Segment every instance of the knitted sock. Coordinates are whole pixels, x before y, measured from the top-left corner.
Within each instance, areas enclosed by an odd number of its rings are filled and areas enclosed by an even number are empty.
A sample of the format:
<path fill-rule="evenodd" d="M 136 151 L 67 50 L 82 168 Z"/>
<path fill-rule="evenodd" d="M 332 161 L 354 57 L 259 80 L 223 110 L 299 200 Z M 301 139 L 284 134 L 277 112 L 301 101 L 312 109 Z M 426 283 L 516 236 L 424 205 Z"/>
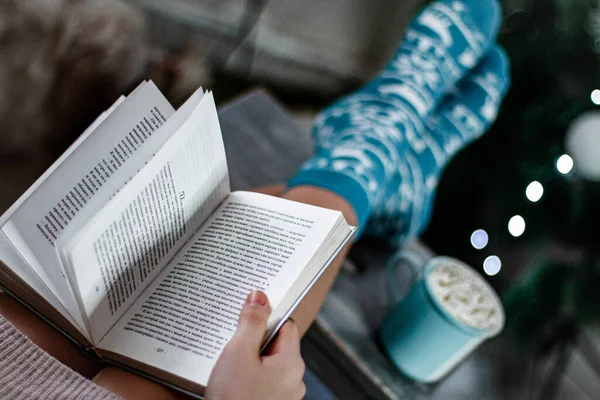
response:
<path fill-rule="evenodd" d="M 417 236 L 426 226 L 429 221 L 439 177 L 448 161 L 460 150 L 483 134 L 494 121 L 504 95 L 509 87 L 509 68 L 508 59 L 500 46 L 494 46 L 475 69 L 457 85 L 457 89 L 443 100 L 422 131 L 418 132 L 408 148 L 402 153 L 403 161 L 398 164 L 398 169 L 373 206 L 373 212 L 365 230 L 366 234 L 389 238 L 391 242 L 398 243 L 408 238 Z"/>
<path fill-rule="evenodd" d="M 314 158 L 308 161 L 292 180 L 288 186 L 309 185 L 322 187 L 337 193 L 349 201 L 357 214 L 360 228 L 364 228 L 373 210 L 377 211 L 379 223 L 373 225 L 375 234 L 385 230 L 381 222 L 384 215 L 397 219 L 397 210 L 401 210 L 402 196 L 395 196 L 397 205 L 392 206 L 389 192 L 398 192 L 398 175 L 405 176 L 402 170 L 415 167 L 407 164 L 406 153 L 423 151 L 425 121 L 443 98 L 466 73 L 478 63 L 483 54 L 488 51 L 498 30 L 500 10 L 496 0 L 439 0 L 426 7 L 410 24 L 403 44 L 398 50 L 390 63 L 377 78 L 357 92 L 333 104 L 318 117 L 314 129 L 317 152 Z M 440 171 L 423 171 L 424 176 L 438 176 Z M 413 184 L 419 181 L 418 177 L 413 180 Z M 385 209 L 394 211 L 386 214 Z M 452 142 L 459 140 L 459 135 Z"/>

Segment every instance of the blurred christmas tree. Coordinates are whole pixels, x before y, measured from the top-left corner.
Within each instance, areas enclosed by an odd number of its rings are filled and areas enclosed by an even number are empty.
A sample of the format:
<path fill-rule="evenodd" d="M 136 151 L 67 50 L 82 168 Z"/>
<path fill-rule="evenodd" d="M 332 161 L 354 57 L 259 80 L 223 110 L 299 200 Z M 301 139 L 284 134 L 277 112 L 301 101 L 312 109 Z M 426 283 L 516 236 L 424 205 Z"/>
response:
<path fill-rule="evenodd" d="M 508 320 L 523 347 L 538 350 L 545 347 L 560 335 L 575 335 L 579 326 L 600 321 L 600 269 L 598 251 L 600 247 L 600 212 L 596 210 L 600 202 L 600 183 L 584 179 L 576 171 L 565 174 L 570 158 L 565 157 L 557 170 L 557 160 L 566 153 L 565 138 L 574 119 L 584 112 L 598 108 L 589 96 L 600 86 L 600 15 L 598 2 L 589 0 L 504 0 L 505 19 L 499 41 L 507 50 L 512 62 L 512 86 L 497 122 L 490 132 L 455 158 L 446 170 L 439 189 L 432 222 L 424 238 L 437 252 L 458 257 L 480 269 L 486 257 L 496 254 L 502 261 L 502 270 L 489 280 L 501 292 L 505 293 Z M 489 235 L 489 244 L 477 251 L 468 240 L 476 229 L 484 229 Z M 509 220 L 516 215 L 522 216 L 521 225 L 507 229 Z M 526 195 L 526 189 L 534 180 L 540 183 L 531 187 L 532 192 Z M 600 92 L 593 99 L 600 104 Z"/>

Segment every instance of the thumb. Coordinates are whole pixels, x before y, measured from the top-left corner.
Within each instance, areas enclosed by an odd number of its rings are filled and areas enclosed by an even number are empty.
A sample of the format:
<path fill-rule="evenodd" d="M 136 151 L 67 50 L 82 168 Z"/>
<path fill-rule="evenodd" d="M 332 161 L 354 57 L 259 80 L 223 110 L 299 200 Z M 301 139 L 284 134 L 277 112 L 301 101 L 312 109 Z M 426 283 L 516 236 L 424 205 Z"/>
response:
<path fill-rule="evenodd" d="M 267 321 L 271 311 L 268 299 L 265 293 L 258 290 L 254 290 L 249 294 L 241 311 L 236 332 L 234 338 L 237 345 L 241 345 L 258 356 L 263 342 L 267 326 Z"/>

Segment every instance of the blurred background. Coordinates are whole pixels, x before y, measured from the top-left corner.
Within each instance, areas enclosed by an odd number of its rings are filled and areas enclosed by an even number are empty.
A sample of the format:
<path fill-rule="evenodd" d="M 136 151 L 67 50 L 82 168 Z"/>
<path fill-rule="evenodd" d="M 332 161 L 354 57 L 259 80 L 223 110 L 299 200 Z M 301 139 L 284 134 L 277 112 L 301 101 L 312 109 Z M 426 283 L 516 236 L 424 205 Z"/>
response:
<path fill-rule="evenodd" d="M 600 6 L 593 0 L 502 0 L 504 16 L 499 40 L 512 61 L 512 85 L 497 122 L 485 136 L 459 154 L 446 169 L 438 191 L 432 220 L 421 241 L 435 252 L 459 258 L 479 270 L 503 297 L 508 322 L 499 347 L 490 348 L 494 367 L 466 363 L 430 394 L 436 398 L 582 398 L 600 398 L 600 265 L 600 29 Z M 309 135 L 312 119 L 326 104 L 361 85 L 385 65 L 402 39 L 405 27 L 425 0 L 121 0 L 94 1 L 60 0 L 1 0 L 0 11 L 0 212 L 5 210 L 39 176 L 91 121 L 122 93 L 127 93 L 143 79 L 153 79 L 174 105 L 179 105 L 199 86 L 214 90 L 218 104 L 224 104 L 255 87 L 264 88 L 288 109 Z M 493 384 L 482 388 L 480 374 L 493 374 Z"/>

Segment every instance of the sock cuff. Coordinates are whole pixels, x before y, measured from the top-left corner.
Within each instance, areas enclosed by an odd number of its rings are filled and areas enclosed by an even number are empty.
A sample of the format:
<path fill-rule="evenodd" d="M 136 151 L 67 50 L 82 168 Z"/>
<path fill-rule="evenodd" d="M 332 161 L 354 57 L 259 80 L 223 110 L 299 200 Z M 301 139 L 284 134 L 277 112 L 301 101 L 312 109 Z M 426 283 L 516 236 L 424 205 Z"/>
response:
<path fill-rule="evenodd" d="M 358 224 L 357 233 L 355 239 L 359 237 L 363 230 L 370 215 L 371 209 L 371 203 L 365 188 L 353 177 L 340 172 L 326 169 L 310 168 L 312 169 L 303 169 L 299 171 L 288 184 L 288 188 L 291 188 L 305 185 L 318 187 L 335 193 L 347 200 L 353 208 L 357 216 Z"/>

